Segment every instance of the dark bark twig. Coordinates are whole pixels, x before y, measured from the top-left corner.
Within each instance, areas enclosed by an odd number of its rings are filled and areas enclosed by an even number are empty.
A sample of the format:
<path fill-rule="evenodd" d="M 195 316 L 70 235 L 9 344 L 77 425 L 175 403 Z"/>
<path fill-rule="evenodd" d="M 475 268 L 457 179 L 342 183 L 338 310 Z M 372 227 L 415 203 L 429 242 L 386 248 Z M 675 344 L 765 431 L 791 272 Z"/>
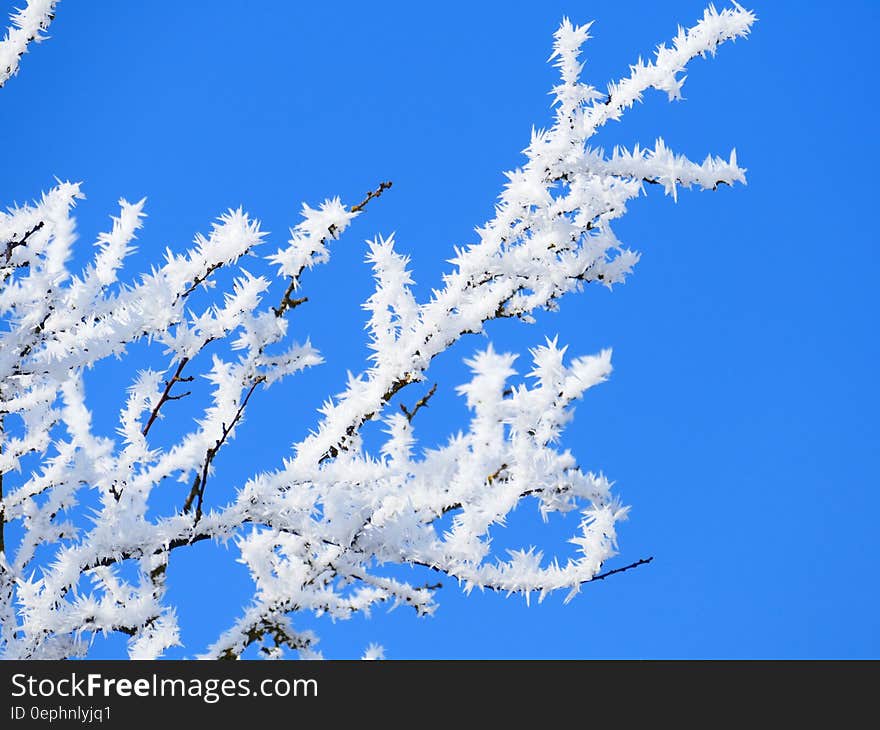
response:
<path fill-rule="evenodd" d="M 619 574 L 652 562 L 654 558 L 652 556 L 647 558 L 641 559 L 631 564 L 602 573 L 595 576 L 591 579 L 584 582 L 588 583 L 595 582 L 603 580 L 613 575 Z"/>
<path fill-rule="evenodd" d="M 181 359 L 175 372 L 171 378 L 165 382 L 165 387 L 160 399 L 152 411 L 147 422 L 142 430 L 142 435 L 147 436 L 151 428 L 156 420 L 163 405 L 170 400 L 177 400 L 184 396 L 172 396 L 171 391 L 174 385 L 179 382 L 191 382 L 193 377 L 185 378 L 181 375 L 188 362 L 190 361 L 190 357 L 185 357 Z"/>
<path fill-rule="evenodd" d="M 251 386 L 242 400 L 237 411 L 230 424 L 222 424 L 221 435 L 212 447 L 208 449 L 201 471 L 195 479 L 183 507 L 185 514 L 191 510 L 194 500 L 196 505 L 194 520 L 194 524 L 198 524 L 202 516 L 203 501 L 210 468 L 213 461 L 235 427 L 242 417 L 248 402 L 257 387 L 264 379 L 260 376 Z"/>
<path fill-rule="evenodd" d="M 411 410 L 401 403 L 400 408 L 403 413 L 406 417 L 408 422 L 411 424 L 415 416 L 420 409 L 427 407 L 430 400 L 436 392 L 437 388 L 436 382 L 431 388 L 426 395 L 419 399 Z"/>
<path fill-rule="evenodd" d="M 14 249 L 21 246 L 25 245 L 29 238 L 44 227 L 44 222 L 40 221 L 24 234 L 20 240 L 11 240 L 6 243 L 4 254 L 4 264 L 9 265 Z"/>
<path fill-rule="evenodd" d="M 292 276 L 278 306 L 273 308 L 276 317 L 281 317 L 288 311 L 307 301 L 307 298 L 295 299 L 292 296 L 297 287 L 301 275 L 305 267 L 302 267 Z M 368 192 L 363 200 L 349 209 L 353 214 L 362 212 L 371 200 L 378 198 L 394 184 L 390 181 L 382 181 L 377 188 Z M 321 244 L 329 238 L 336 238 L 338 233 L 336 226 L 332 225 L 327 228 L 326 234 L 321 240 Z"/>

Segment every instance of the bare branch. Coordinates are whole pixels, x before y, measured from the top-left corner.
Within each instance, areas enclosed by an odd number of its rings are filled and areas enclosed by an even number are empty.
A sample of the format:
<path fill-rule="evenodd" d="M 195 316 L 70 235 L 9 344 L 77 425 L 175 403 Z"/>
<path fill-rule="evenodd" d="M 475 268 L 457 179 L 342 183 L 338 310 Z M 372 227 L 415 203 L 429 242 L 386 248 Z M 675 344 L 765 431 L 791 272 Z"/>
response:
<path fill-rule="evenodd" d="M 371 200 L 378 198 L 386 191 L 390 189 L 393 185 L 393 181 L 383 181 L 375 190 L 369 191 L 361 202 L 351 207 L 350 211 L 357 213 L 361 212 Z"/>
<path fill-rule="evenodd" d="M 153 409 L 147 421 L 142 430 L 142 435 L 147 436 L 149 432 L 159 415 L 159 412 L 166 402 L 177 399 L 171 396 L 171 391 L 174 385 L 179 382 L 189 382 L 193 378 L 182 378 L 181 374 L 191 358 L 185 357 L 181 359 L 175 372 L 171 378 L 165 382 L 165 388 L 159 400 Z"/>
<path fill-rule="evenodd" d="M 607 578 L 611 576 L 625 572 L 639 567 L 643 565 L 646 565 L 652 562 L 654 558 L 652 556 L 645 559 L 641 559 L 635 562 L 620 568 L 614 569 L 597 575 L 588 581 L 585 582 L 589 583 L 596 582 Z"/>
<path fill-rule="evenodd" d="M 406 417 L 408 422 L 412 423 L 415 416 L 420 409 L 427 407 L 430 400 L 436 392 L 437 388 L 437 384 L 435 383 L 426 395 L 419 399 L 410 411 L 402 402 L 399 407 Z"/>

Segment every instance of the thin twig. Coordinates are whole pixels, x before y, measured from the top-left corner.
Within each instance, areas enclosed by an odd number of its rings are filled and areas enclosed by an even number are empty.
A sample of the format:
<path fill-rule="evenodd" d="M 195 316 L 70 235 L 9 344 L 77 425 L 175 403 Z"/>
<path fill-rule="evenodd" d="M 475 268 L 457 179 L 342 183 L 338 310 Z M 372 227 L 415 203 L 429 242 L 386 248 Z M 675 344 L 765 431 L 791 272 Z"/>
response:
<path fill-rule="evenodd" d="M 584 583 L 590 583 L 605 579 L 613 575 L 625 572 L 643 565 L 651 563 L 654 558 L 652 556 L 645 559 L 641 559 L 635 562 L 623 567 L 607 571 L 607 572 L 599 574 Z"/>
<path fill-rule="evenodd" d="M 156 420 L 163 405 L 170 400 L 177 400 L 184 396 L 171 396 L 171 391 L 174 385 L 179 382 L 190 382 L 193 378 L 183 378 L 181 375 L 188 362 L 190 361 L 190 357 L 184 357 L 180 361 L 174 374 L 170 379 L 165 382 L 165 387 L 159 401 L 153 409 L 147 422 L 142 430 L 142 435 L 147 436 L 153 424 Z"/>
<path fill-rule="evenodd" d="M 362 211 L 370 201 L 381 196 L 386 190 L 390 189 L 393 185 L 393 181 L 383 181 L 375 190 L 369 191 L 361 202 L 350 208 L 350 212 L 357 213 Z"/>
<path fill-rule="evenodd" d="M 28 231 L 24 235 L 20 240 L 11 240 L 6 243 L 4 255 L 5 259 L 4 264 L 9 264 L 13 252 L 15 248 L 25 245 L 29 237 L 44 227 L 44 222 L 41 221 L 36 224 Z"/>
<path fill-rule="evenodd" d="M 437 388 L 436 382 L 431 388 L 426 395 L 419 399 L 410 411 L 402 402 L 399 407 L 406 417 L 408 422 L 411 423 L 418 411 L 422 408 L 427 407 L 430 400 L 436 392 Z"/>
<path fill-rule="evenodd" d="M 298 286 L 299 280 L 305 265 L 292 275 L 278 307 L 272 307 L 276 317 L 281 317 L 287 312 L 306 302 L 308 298 L 295 299 L 291 297 Z M 394 184 L 390 181 L 384 181 L 375 189 L 368 192 L 362 201 L 349 209 L 350 213 L 361 213 L 370 201 L 379 197 Z M 322 244 L 328 238 L 336 238 L 338 231 L 336 226 L 332 224 L 327 228 L 327 234 L 321 240 Z"/>
<path fill-rule="evenodd" d="M 213 272 L 223 267 L 225 262 L 221 261 L 211 264 L 203 274 L 196 276 L 189 288 L 182 293 L 182 298 L 186 298 L 191 294 L 202 284 L 208 279 Z"/>
<path fill-rule="evenodd" d="M 194 500 L 196 504 L 194 524 L 198 523 L 201 518 L 204 495 L 210 465 L 225 442 L 231 431 L 240 419 L 249 400 L 259 383 L 263 382 L 264 378 L 260 377 L 253 384 L 242 401 L 230 425 L 223 424 L 221 436 L 213 447 L 209 448 L 200 474 L 196 476 L 183 508 L 184 513 L 191 511 Z M 299 274 L 293 276 L 278 306 L 273 308 L 276 317 L 280 317 L 286 312 L 308 301 L 306 297 L 292 300 L 291 296 L 296 287 Z M 351 208 L 351 212 L 360 213 L 370 201 L 379 197 L 394 184 L 390 181 L 383 181 L 376 189 L 368 192 L 363 200 Z M 164 402 L 173 399 L 170 395 L 170 386 L 166 382 L 166 389 L 154 412 L 158 415 L 158 410 Z M 179 382 L 186 358 L 181 364 L 169 383 Z M 332 225 L 328 227 L 327 236 L 336 236 L 336 227 Z M 148 426 L 156 419 L 152 414 Z M 413 413 L 419 408 L 418 404 Z"/>
<path fill-rule="evenodd" d="M 308 301 L 308 297 L 297 298 L 295 299 L 291 296 L 296 288 L 297 282 L 297 278 L 291 278 L 290 282 L 281 299 L 279 306 L 273 308 L 276 317 L 281 317 L 287 311 L 294 309 Z"/>
<path fill-rule="evenodd" d="M 488 484 L 492 484 L 496 479 L 498 479 L 502 472 L 508 468 L 508 463 L 502 463 L 497 470 L 488 476 L 486 480 Z M 522 496 L 529 496 L 527 495 L 519 495 Z"/>
<path fill-rule="evenodd" d="M 230 434 L 242 416 L 250 398 L 264 378 L 260 377 L 251 385 L 230 424 L 222 424 L 221 435 L 214 445 L 208 449 L 201 471 L 196 477 L 183 507 L 185 513 L 190 511 L 195 500 L 196 506 L 194 524 L 198 523 L 202 516 L 203 501 L 210 467 L 217 454 L 227 440 Z"/>

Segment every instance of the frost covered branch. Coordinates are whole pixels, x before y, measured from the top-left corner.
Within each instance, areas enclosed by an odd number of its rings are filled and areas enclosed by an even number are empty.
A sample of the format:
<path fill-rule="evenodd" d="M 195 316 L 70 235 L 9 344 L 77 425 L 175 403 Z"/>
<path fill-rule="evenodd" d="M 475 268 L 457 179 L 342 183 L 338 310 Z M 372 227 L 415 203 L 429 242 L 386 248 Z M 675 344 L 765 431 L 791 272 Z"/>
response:
<path fill-rule="evenodd" d="M 624 280 L 639 258 L 616 238 L 611 226 L 651 184 L 676 199 L 681 188 L 711 189 L 746 182 L 735 153 L 694 163 L 657 140 L 652 147 L 616 147 L 609 153 L 590 144 L 595 133 L 655 88 L 678 100 L 688 62 L 748 33 L 755 16 L 736 5 L 718 12 L 714 8 L 603 92 L 583 82 L 579 54 L 590 29 L 564 20 L 555 35 L 552 59 L 560 74 L 550 126 L 533 130 L 522 166 L 508 173 L 492 218 L 477 229 L 475 241 L 457 248 L 432 295 L 417 299 L 409 261 L 392 235 L 367 242 L 375 288 L 364 304 L 370 351 L 369 362 L 324 403 L 311 431 L 281 464 L 261 466 L 244 484 L 230 484 L 217 463 L 244 424 L 251 399 L 323 360 L 310 340 L 291 336 L 293 312 L 306 301 L 304 272 L 330 261 L 332 244 L 392 183 L 383 182 L 352 207 L 330 198 L 316 208 L 306 205 L 285 246 L 260 256 L 267 234 L 243 209 L 229 210 L 182 252 L 166 251 L 163 263 L 124 283 L 122 270 L 143 225 L 145 202 L 120 201 L 109 230 L 97 236 L 94 258 L 80 272 L 71 269 L 79 184 L 62 181 L 34 202 L 0 214 L 0 649 L 9 658 L 84 657 L 98 634 L 123 633 L 132 658 L 158 657 L 180 641 L 176 610 L 168 599 L 168 568 L 175 553 L 207 540 L 234 544 L 254 583 L 253 601 L 201 655 L 233 659 L 256 650 L 267 656 L 318 656 L 316 634 L 293 626 L 303 612 L 343 619 L 383 605 L 405 605 L 424 616 L 435 611 L 439 583 L 402 580 L 393 566 L 415 566 L 422 579 L 438 572 L 472 589 L 543 597 L 561 589 L 571 600 L 584 585 L 646 565 L 650 557 L 611 570 L 604 566 L 616 552 L 617 523 L 628 515 L 605 475 L 584 470 L 560 442 L 576 401 L 611 374 L 611 351 L 573 358 L 555 338 L 530 349 L 528 366 L 517 370 L 518 355 L 486 347 L 465 360 L 472 377 L 456 388 L 470 412 L 444 442 L 420 445 L 416 435 L 438 386 L 412 394 L 412 384 L 426 383 L 433 358 L 498 318 L 530 321 L 539 309 L 557 309 L 563 296 L 594 282 L 609 287 Z M 118 416 L 115 439 L 93 430 L 83 374 L 111 356 L 133 361 L 132 346 L 161 351 L 162 367 L 137 370 Z M 580 518 L 569 547 L 547 552 L 530 545 L 499 555 L 492 534 L 524 499 L 535 503 L 543 518 L 574 511 Z M 0 51 L 8 79 L 28 41 L 38 39 L 51 18 L 54 2 L 31 2 L 17 15 Z M 199 411 L 190 429 L 170 436 L 163 420 L 180 407 Z M 368 449 L 363 433 L 370 422 L 383 428 L 380 446 Z M 262 258 L 276 275 L 251 274 Z M 383 649 L 371 645 L 364 658 L 380 658 Z"/>
<path fill-rule="evenodd" d="M 30 43 L 45 40 L 46 36 L 42 35 L 54 19 L 54 10 L 59 0 L 26 0 L 26 6 L 10 15 L 11 25 L 7 28 L 4 36 L 0 43 L 0 88 L 4 85 L 6 81 L 17 73 L 21 57 L 27 52 L 27 48 Z"/>

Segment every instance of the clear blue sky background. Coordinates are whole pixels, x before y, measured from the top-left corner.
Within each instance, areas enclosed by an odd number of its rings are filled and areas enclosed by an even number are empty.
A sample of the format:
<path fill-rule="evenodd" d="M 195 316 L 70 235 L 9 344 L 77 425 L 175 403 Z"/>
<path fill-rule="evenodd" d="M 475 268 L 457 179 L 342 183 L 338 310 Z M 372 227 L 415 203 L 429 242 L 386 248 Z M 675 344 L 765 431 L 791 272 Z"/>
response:
<path fill-rule="evenodd" d="M 423 621 L 403 609 L 337 624 L 312 619 L 327 658 L 356 656 L 369 641 L 381 642 L 391 658 L 546 658 L 878 657 L 878 533 L 877 242 L 876 31 L 880 17 L 877 2 L 807 3 L 761 1 L 752 6 L 760 18 L 750 40 L 722 47 L 717 58 L 693 63 L 679 105 L 656 93 L 596 142 L 651 144 L 657 135 L 696 159 L 736 147 L 750 184 L 712 193 L 683 192 L 676 205 L 657 190 L 634 204 L 617 233 L 644 256 L 627 285 L 571 297 L 532 327 L 508 322 L 488 328 L 498 348 L 523 351 L 557 332 L 575 355 L 613 346 L 615 375 L 581 402 L 565 440 L 586 467 L 607 472 L 632 510 L 613 567 L 654 555 L 653 564 L 589 587 L 568 607 L 556 596 L 537 606 L 491 594 L 466 597 L 450 582 L 441 590 L 438 615 Z M 362 239 L 396 231 L 401 248 L 409 252 L 422 295 L 436 282 L 453 245 L 473 241 L 472 228 L 489 217 L 505 170 L 518 164 L 532 124 L 548 123 L 551 35 L 562 16 L 596 23 L 586 53 L 588 79 L 600 87 L 702 13 L 700 1 L 341 3 L 63 1 L 49 42 L 35 48 L 0 95 L 0 202 L 33 199 L 57 177 L 83 180 L 88 199 L 78 208 L 84 252 L 121 197 L 149 199 L 136 266 L 157 260 L 164 246 L 183 247 L 225 207 L 243 205 L 282 243 L 303 202 L 338 194 L 351 204 L 382 179 L 394 180 L 394 189 L 366 213 L 335 248 L 332 264 L 308 278 L 309 305 L 296 312 L 297 332 L 310 334 L 329 362 L 259 401 L 218 469 L 217 500 L 260 465 L 274 465 L 314 421 L 314 409 L 327 394 L 340 391 L 346 371 L 363 369 L 366 352 L 360 304 L 371 292 Z M 194 654 L 229 624 L 246 599 L 249 580 L 231 550 L 202 544 L 173 558 L 170 575 L 188 648 L 175 656 Z M 452 389 L 466 374 L 459 361 L 487 342 L 473 337 L 436 363 L 431 373 L 441 392 L 418 428 L 429 444 L 458 427 L 465 409 Z M 89 376 L 97 426 L 108 433 L 132 367 L 112 363 Z M 573 519 L 542 526 L 532 505 L 522 505 L 498 544 L 560 544 L 574 529 Z M 124 646 L 118 638 L 96 644 L 96 656 L 113 656 Z"/>

